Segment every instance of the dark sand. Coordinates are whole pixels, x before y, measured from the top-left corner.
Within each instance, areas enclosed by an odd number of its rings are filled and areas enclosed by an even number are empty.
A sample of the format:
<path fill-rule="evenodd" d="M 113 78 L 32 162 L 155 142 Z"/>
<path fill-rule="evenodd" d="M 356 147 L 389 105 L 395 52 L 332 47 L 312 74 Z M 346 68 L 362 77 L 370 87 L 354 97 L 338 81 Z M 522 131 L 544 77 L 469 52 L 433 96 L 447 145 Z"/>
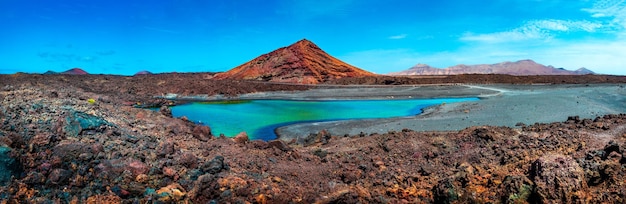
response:
<path fill-rule="evenodd" d="M 362 88 L 320 89 L 291 93 L 266 93 L 256 94 L 259 98 L 263 97 L 293 99 L 351 99 L 374 98 L 425 98 L 448 97 L 479 97 L 483 100 L 476 101 L 441 105 L 427 108 L 423 114 L 415 116 L 383 119 L 338 121 L 294 124 L 276 129 L 280 139 L 289 140 L 305 137 L 312 133 L 316 133 L 322 130 L 327 130 L 333 135 L 347 135 L 378 133 L 384 133 L 390 131 L 399 131 L 406 128 L 418 131 L 452 131 L 459 130 L 472 126 L 481 126 L 485 125 L 513 127 L 522 124 L 546 123 L 566 120 L 568 116 L 579 116 L 583 118 L 592 118 L 608 114 L 616 114 L 626 112 L 626 89 L 623 84 L 603 84 L 599 85 L 475 85 L 395 87 L 387 88 Z M 252 93 L 241 97 L 257 98 Z"/>

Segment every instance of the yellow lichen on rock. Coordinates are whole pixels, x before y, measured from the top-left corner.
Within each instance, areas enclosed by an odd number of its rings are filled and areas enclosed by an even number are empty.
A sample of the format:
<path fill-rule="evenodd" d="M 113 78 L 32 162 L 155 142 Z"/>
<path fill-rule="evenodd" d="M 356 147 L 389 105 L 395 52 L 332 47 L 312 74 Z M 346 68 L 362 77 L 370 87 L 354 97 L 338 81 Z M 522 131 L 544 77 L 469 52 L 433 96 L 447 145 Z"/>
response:
<path fill-rule="evenodd" d="M 86 203 L 89 204 L 117 204 L 121 203 L 121 198 L 115 195 L 97 195 L 87 198 Z"/>
<path fill-rule="evenodd" d="M 185 198 L 186 193 L 185 189 L 177 183 L 173 183 L 156 191 L 157 195 L 161 196 L 163 196 L 159 198 L 160 201 L 167 202 L 180 201 Z"/>

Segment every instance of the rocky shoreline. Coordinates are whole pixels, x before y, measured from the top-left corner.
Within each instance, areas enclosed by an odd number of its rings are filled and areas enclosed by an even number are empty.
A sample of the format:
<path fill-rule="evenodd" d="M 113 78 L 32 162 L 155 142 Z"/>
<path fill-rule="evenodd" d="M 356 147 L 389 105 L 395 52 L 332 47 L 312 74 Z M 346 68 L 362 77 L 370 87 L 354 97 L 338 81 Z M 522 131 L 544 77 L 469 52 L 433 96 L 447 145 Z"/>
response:
<path fill-rule="evenodd" d="M 459 131 L 431 132 L 404 130 L 368 134 L 336 135 L 326 131 L 309 134 L 300 144 L 281 141 L 249 141 L 245 136 L 226 138 L 212 135 L 209 127 L 195 124 L 183 118 L 173 118 L 166 107 L 154 111 L 132 107 L 155 99 L 151 97 L 171 92 L 186 95 L 230 93 L 234 95 L 265 91 L 288 91 L 312 89 L 307 86 L 256 83 L 202 80 L 181 84 L 183 76 L 160 76 L 143 78 L 94 76 L 83 77 L 26 75 L 1 75 L 0 80 L 0 161 L 0 200 L 4 203 L 291 203 L 449 203 L 457 202 L 534 203 L 615 203 L 624 202 L 626 174 L 626 114 L 612 114 L 589 118 L 570 117 L 563 122 L 529 124 L 515 127 L 473 126 Z M 191 74 L 185 77 L 205 77 Z"/>

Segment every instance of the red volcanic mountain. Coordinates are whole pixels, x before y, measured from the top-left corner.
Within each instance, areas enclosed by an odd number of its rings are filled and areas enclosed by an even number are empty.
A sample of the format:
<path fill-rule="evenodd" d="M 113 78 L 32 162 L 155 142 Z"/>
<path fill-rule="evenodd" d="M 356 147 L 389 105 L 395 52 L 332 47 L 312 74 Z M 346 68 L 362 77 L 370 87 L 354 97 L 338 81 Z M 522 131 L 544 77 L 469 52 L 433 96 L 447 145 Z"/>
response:
<path fill-rule="evenodd" d="M 516 62 L 504 62 L 496 64 L 463 65 L 458 65 L 450 67 L 444 69 L 434 68 L 424 64 L 419 64 L 407 70 L 399 72 L 390 73 L 390 75 L 448 75 L 471 74 L 496 74 L 519 75 L 572 75 L 593 74 L 593 72 L 585 68 L 581 68 L 575 71 L 571 71 L 560 68 L 556 68 L 539 64 L 531 60 L 521 60 Z"/>
<path fill-rule="evenodd" d="M 90 74 L 80 68 L 72 68 L 72 69 L 59 73 L 60 74 L 78 75 L 85 75 Z"/>
<path fill-rule="evenodd" d="M 226 72 L 215 75 L 215 79 L 259 80 L 261 81 L 280 82 L 308 84 L 316 84 L 330 80 L 348 77 L 374 76 L 374 74 L 350 65 L 331 56 L 322 50 L 316 45 L 310 41 L 303 39 L 287 47 L 282 48 L 260 56 L 246 63 L 232 69 Z"/>

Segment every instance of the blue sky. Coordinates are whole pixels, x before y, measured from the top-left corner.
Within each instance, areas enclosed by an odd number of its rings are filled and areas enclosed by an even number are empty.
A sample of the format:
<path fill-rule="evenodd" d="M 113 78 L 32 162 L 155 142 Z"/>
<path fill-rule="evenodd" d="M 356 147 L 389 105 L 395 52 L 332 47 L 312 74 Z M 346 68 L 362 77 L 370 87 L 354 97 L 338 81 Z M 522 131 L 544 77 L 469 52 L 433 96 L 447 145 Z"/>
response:
<path fill-rule="evenodd" d="M 626 75 L 626 0 L 490 0 L 478 1 L 454 0 L 435 1 L 431 0 L 242 0 L 128 0 L 0 0 L 0 73 L 62 71 L 75 67 L 80 67 L 91 73 L 118 74 L 131 75 L 141 70 L 156 72 L 185 72 L 226 71 L 272 50 L 289 45 L 303 38 L 311 40 L 331 55 L 358 67 L 377 73 L 388 73 L 407 69 L 416 64 L 423 63 L 442 68 L 459 64 L 480 64 L 531 59 L 543 64 L 574 70 L 583 66 L 599 73 Z"/>

